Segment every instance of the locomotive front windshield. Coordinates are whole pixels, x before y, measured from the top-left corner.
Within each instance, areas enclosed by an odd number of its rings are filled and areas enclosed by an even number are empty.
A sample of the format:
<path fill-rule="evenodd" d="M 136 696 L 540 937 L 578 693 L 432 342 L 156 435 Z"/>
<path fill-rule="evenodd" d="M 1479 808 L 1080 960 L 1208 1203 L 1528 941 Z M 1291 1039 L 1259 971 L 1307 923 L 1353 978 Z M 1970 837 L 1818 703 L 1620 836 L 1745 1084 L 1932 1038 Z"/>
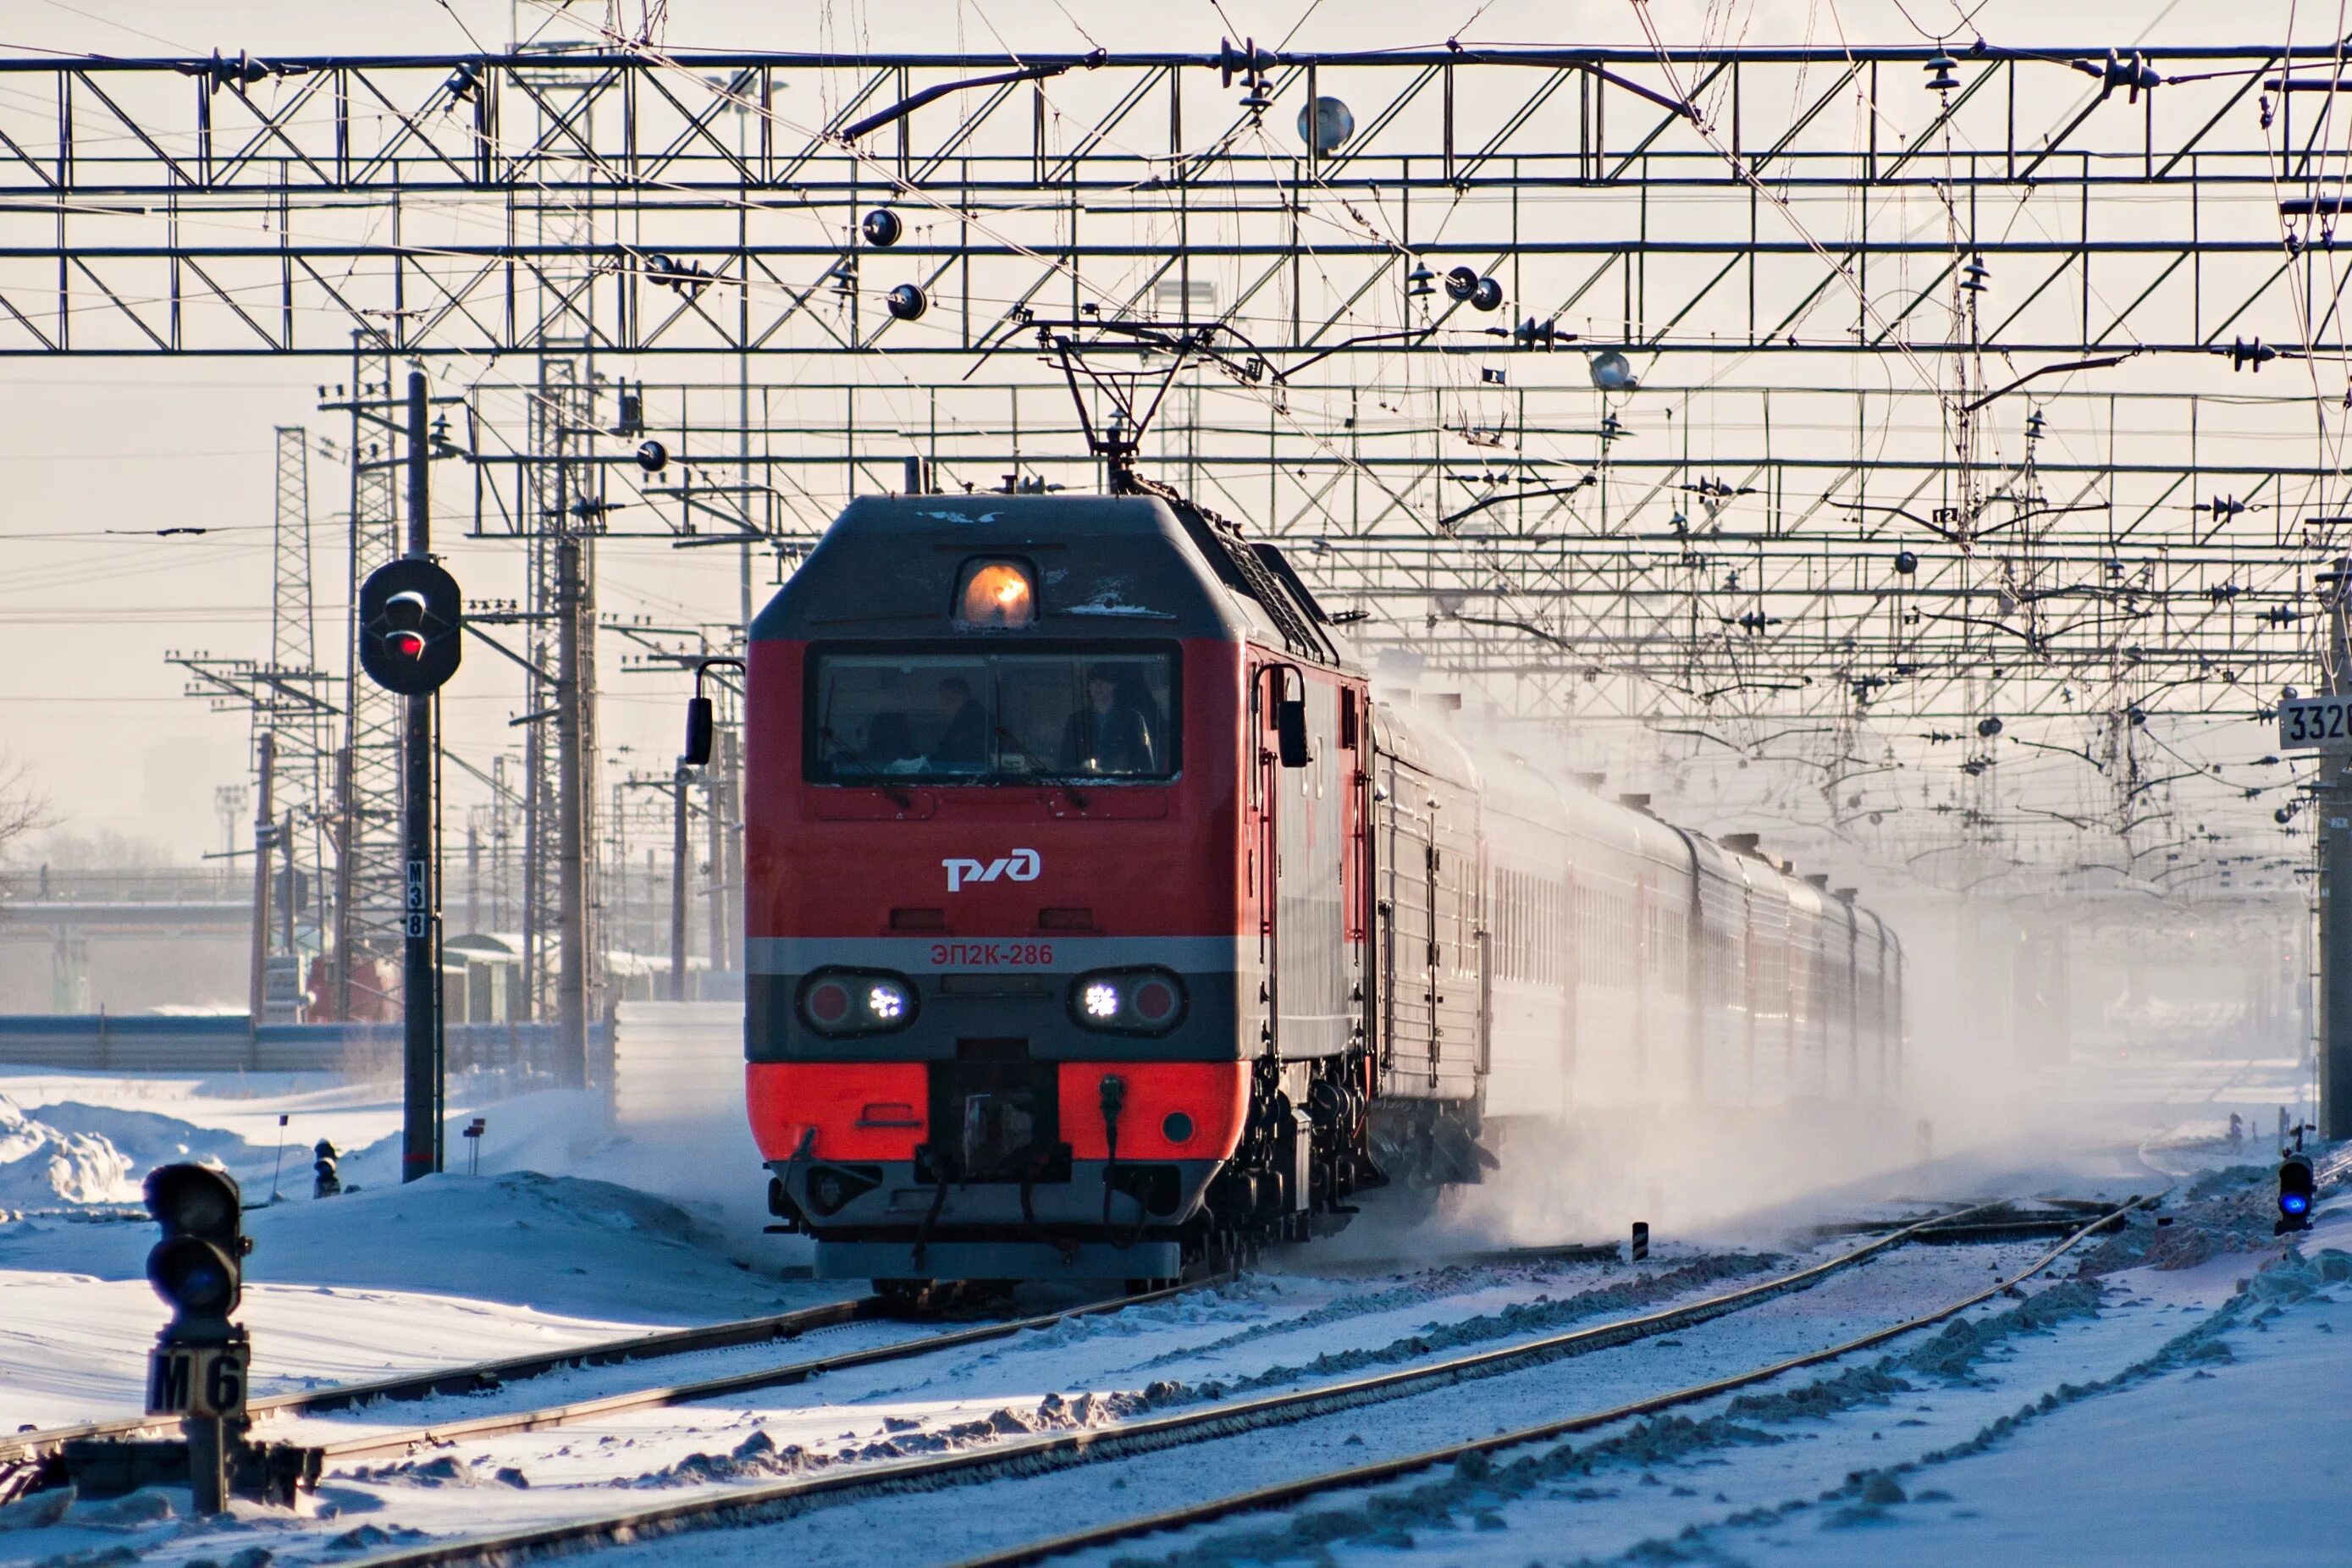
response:
<path fill-rule="evenodd" d="M 1172 778 L 1178 767 L 1173 652 L 1119 649 L 1091 652 L 814 653 L 810 690 L 806 775 L 811 782 L 849 784 L 879 781 L 1005 784 L 1027 781 L 1153 781 Z"/>

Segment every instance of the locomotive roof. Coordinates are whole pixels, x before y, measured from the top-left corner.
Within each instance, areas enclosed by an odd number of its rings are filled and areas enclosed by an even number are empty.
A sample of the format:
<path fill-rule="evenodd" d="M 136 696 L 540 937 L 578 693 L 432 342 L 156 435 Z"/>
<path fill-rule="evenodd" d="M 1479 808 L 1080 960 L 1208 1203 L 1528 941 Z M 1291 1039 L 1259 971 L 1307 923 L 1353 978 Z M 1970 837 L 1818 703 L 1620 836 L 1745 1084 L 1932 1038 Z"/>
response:
<path fill-rule="evenodd" d="M 973 560 L 1002 557 L 1024 561 L 1034 571 L 1039 606 L 1034 632 L 1010 634 L 1094 639 L 1189 637 L 1256 640 L 1328 660 L 1331 646 L 1320 634 L 1321 613 L 1270 545 L 1252 545 L 1191 506 L 1155 495 L 984 493 L 862 497 L 853 500 L 752 625 L 752 639 L 1009 635 L 959 629 L 950 617 L 961 571 Z"/>

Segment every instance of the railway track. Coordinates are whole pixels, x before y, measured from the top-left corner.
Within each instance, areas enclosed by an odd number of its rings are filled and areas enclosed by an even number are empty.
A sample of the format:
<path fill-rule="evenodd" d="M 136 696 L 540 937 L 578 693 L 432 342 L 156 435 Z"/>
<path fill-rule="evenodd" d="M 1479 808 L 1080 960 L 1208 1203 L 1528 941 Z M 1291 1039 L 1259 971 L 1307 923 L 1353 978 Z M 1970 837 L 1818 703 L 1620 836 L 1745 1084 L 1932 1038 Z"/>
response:
<path fill-rule="evenodd" d="M 831 1373 L 982 1343 L 1080 1318 L 1156 1301 L 1216 1284 L 1227 1275 L 1153 1291 L 1116 1297 L 1042 1314 L 1003 1320 L 750 1371 L 523 1411 L 502 1413 L 318 1445 L 326 1462 L 413 1451 L 458 1441 L 551 1428 L 598 1416 L 719 1398 L 763 1388 L 792 1384 Z M 441 1369 L 385 1380 L 253 1399 L 247 1407 L 257 1416 L 324 1415 L 379 1400 L 404 1402 L 485 1392 L 559 1370 L 667 1358 L 712 1350 L 787 1342 L 818 1329 L 891 1316 L 880 1298 L 866 1298 L 775 1315 L 586 1344 L 562 1351 Z M 76 1438 L 166 1436 L 181 1429 L 174 1417 L 143 1417 L 22 1433 L 0 1444 L 0 1474 L 14 1466 L 42 1463 Z"/>
<path fill-rule="evenodd" d="M 628 1412 L 722 1400 L 745 1393 L 795 1384 L 824 1375 L 983 1343 L 1087 1316 L 1149 1303 L 1216 1284 L 1228 1275 L 1157 1291 L 1119 1297 L 1044 1314 L 998 1321 L 751 1371 L 607 1395 L 537 1409 L 500 1413 L 315 1445 L 327 1463 L 445 1447 L 456 1442 L 546 1430 Z M 1435 1261 L 1444 1265 L 1604 1261 L 1619 1256 L 1615 1247 L 1573 1245 L 1548 1247 L 1525 1247 L 1447 1257 Z M 1948 1215 L 1911 1226 L 1911 1242 L 2001 1241 L 2041 1233 L 2036 1220 L 1955 1226 Z"/>
<path fill-rule="evenodd" d="M 1675 1307 L 1402 1368 L 1251 1398 L 1127 1420 L 1116 1425 L 1006 1437 L 977 1447 L 904 1458 L 869 1461 L 770 1481 L 706 1488 L 696 1495 L 567 1520 L 433 1542 L 347 1560 L 343 1568 L 435 1568 L 482 1561 L 503 1564 L 539 1555 L 612 1545 L 695 1529 L 764 1522 L 862 1497 L 1036 1472 L 1137 1455 L 1300 1421 L 1675 1332 L 1809 1287 L 1995 1205 L 1983 1205 L 1916 1223 L 1820 1263 Z M 2036 1270 L 2092 1233 L 2120 1224 L 2133 1203 L 2079 1226 L 2066 1243 L 2036 1265 Z M 1919 1322 L 1939 1321 L 2008 1286 L 2008 1280 Z"/>
<path fill-rule="evenodd" d="M 2044 1271 L 2084 1240 L 2121 1222 L 2147 1200 L 2137 1197 L 2079 1226 L 2030 1266 L 1978 1291 L 1895 1324 L 1819 1350 L 1778 1360 L 1730 1375 L 1503 1433 L 1242 1491 L 1173 1509 L 1132 1517 L 964 1559 L 954 1568 L 1022 1568 L 1071 1553 L 1166 1531 L 1187 1529 L 1244 1514 L 1283 1509 L 1336 1492 L 1372 1487 L 1467 1458 L 1560 1438 L 1633 1418 L 1658 1414 L 1770 1380 L 1793 1371 L 1827 1363 L 1939 1323 L 1995 1298 Z"/>
<path fill-rule="evenodd" d="M 252 1398 L 247 1405 L 252 1415 L 314 1415 L 349 1408 L 373 1401 L 410 1402 L 445 1395 L 477 1394 L 568 1368 L 615 1364 L 793 1340 L 812 1331 L 888 1316 L 879 1298 L 868 1297 L 774 1314 L 679 1330 L 654 1331 L 520 1356 L 436 1369 L 379 1380 Z M 0 1439 L 0 1467 L 42 1459 L 72 1439 L 173 1436 L 182 1424 L 172 1416 L 139 1416 L 23 1432 Z"/>
<path fill-rule="evenodd" d="M 1204 1289 L 1232 1277 L 1223 1275 L 1152 1291 L 1120 1296 L 1046 1313 L 1003 1320 L 779 1365 L 691 1382 L 633 1391 L 538 1409 L 497 1414 L 318 1445 L 326 1462 L 446 1447 L 455 1442 L 548 1429 L 625 1412 L 723 1399 L 747 1392 L 797 1384 L 829 1373 L 912 1358 L 1008 1338 L 1074 1320 L 1147 1304 Z"/>

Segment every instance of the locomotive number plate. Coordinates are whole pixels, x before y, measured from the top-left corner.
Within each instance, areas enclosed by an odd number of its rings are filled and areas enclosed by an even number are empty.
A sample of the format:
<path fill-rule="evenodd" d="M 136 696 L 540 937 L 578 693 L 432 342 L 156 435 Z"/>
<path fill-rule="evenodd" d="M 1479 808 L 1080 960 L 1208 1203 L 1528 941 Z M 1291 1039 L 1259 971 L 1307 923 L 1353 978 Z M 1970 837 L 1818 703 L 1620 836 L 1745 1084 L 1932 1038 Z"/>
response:
<path fill-rule="evenodd" d="M 2333 749 L 2352 748 L 2352 696 L 2330 696 L 2282 701 L 2277 708 L 2280 749 Z"/>
<path fill-rule="evenodd" d="M 940 942 L 929 946 L 929 962 L 933 967 L 983 967 L 1013 968 L 1050 966 L 1054 962 L 1053 943 L 1007 942 Z"/>

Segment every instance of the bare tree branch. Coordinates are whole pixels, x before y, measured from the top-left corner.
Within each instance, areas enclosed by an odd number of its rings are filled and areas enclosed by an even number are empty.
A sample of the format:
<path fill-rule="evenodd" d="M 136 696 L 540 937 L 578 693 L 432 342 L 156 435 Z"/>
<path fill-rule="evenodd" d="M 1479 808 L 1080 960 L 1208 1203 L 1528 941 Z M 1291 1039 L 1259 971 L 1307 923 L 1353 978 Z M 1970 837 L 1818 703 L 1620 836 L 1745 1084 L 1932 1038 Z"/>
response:
<path fill-rule="evenodd" d="M 14 841 L 53 824 L 49 798 L 34 784 L 29 764 L 0 752 L 0 857 L 5 855 Z"/>

